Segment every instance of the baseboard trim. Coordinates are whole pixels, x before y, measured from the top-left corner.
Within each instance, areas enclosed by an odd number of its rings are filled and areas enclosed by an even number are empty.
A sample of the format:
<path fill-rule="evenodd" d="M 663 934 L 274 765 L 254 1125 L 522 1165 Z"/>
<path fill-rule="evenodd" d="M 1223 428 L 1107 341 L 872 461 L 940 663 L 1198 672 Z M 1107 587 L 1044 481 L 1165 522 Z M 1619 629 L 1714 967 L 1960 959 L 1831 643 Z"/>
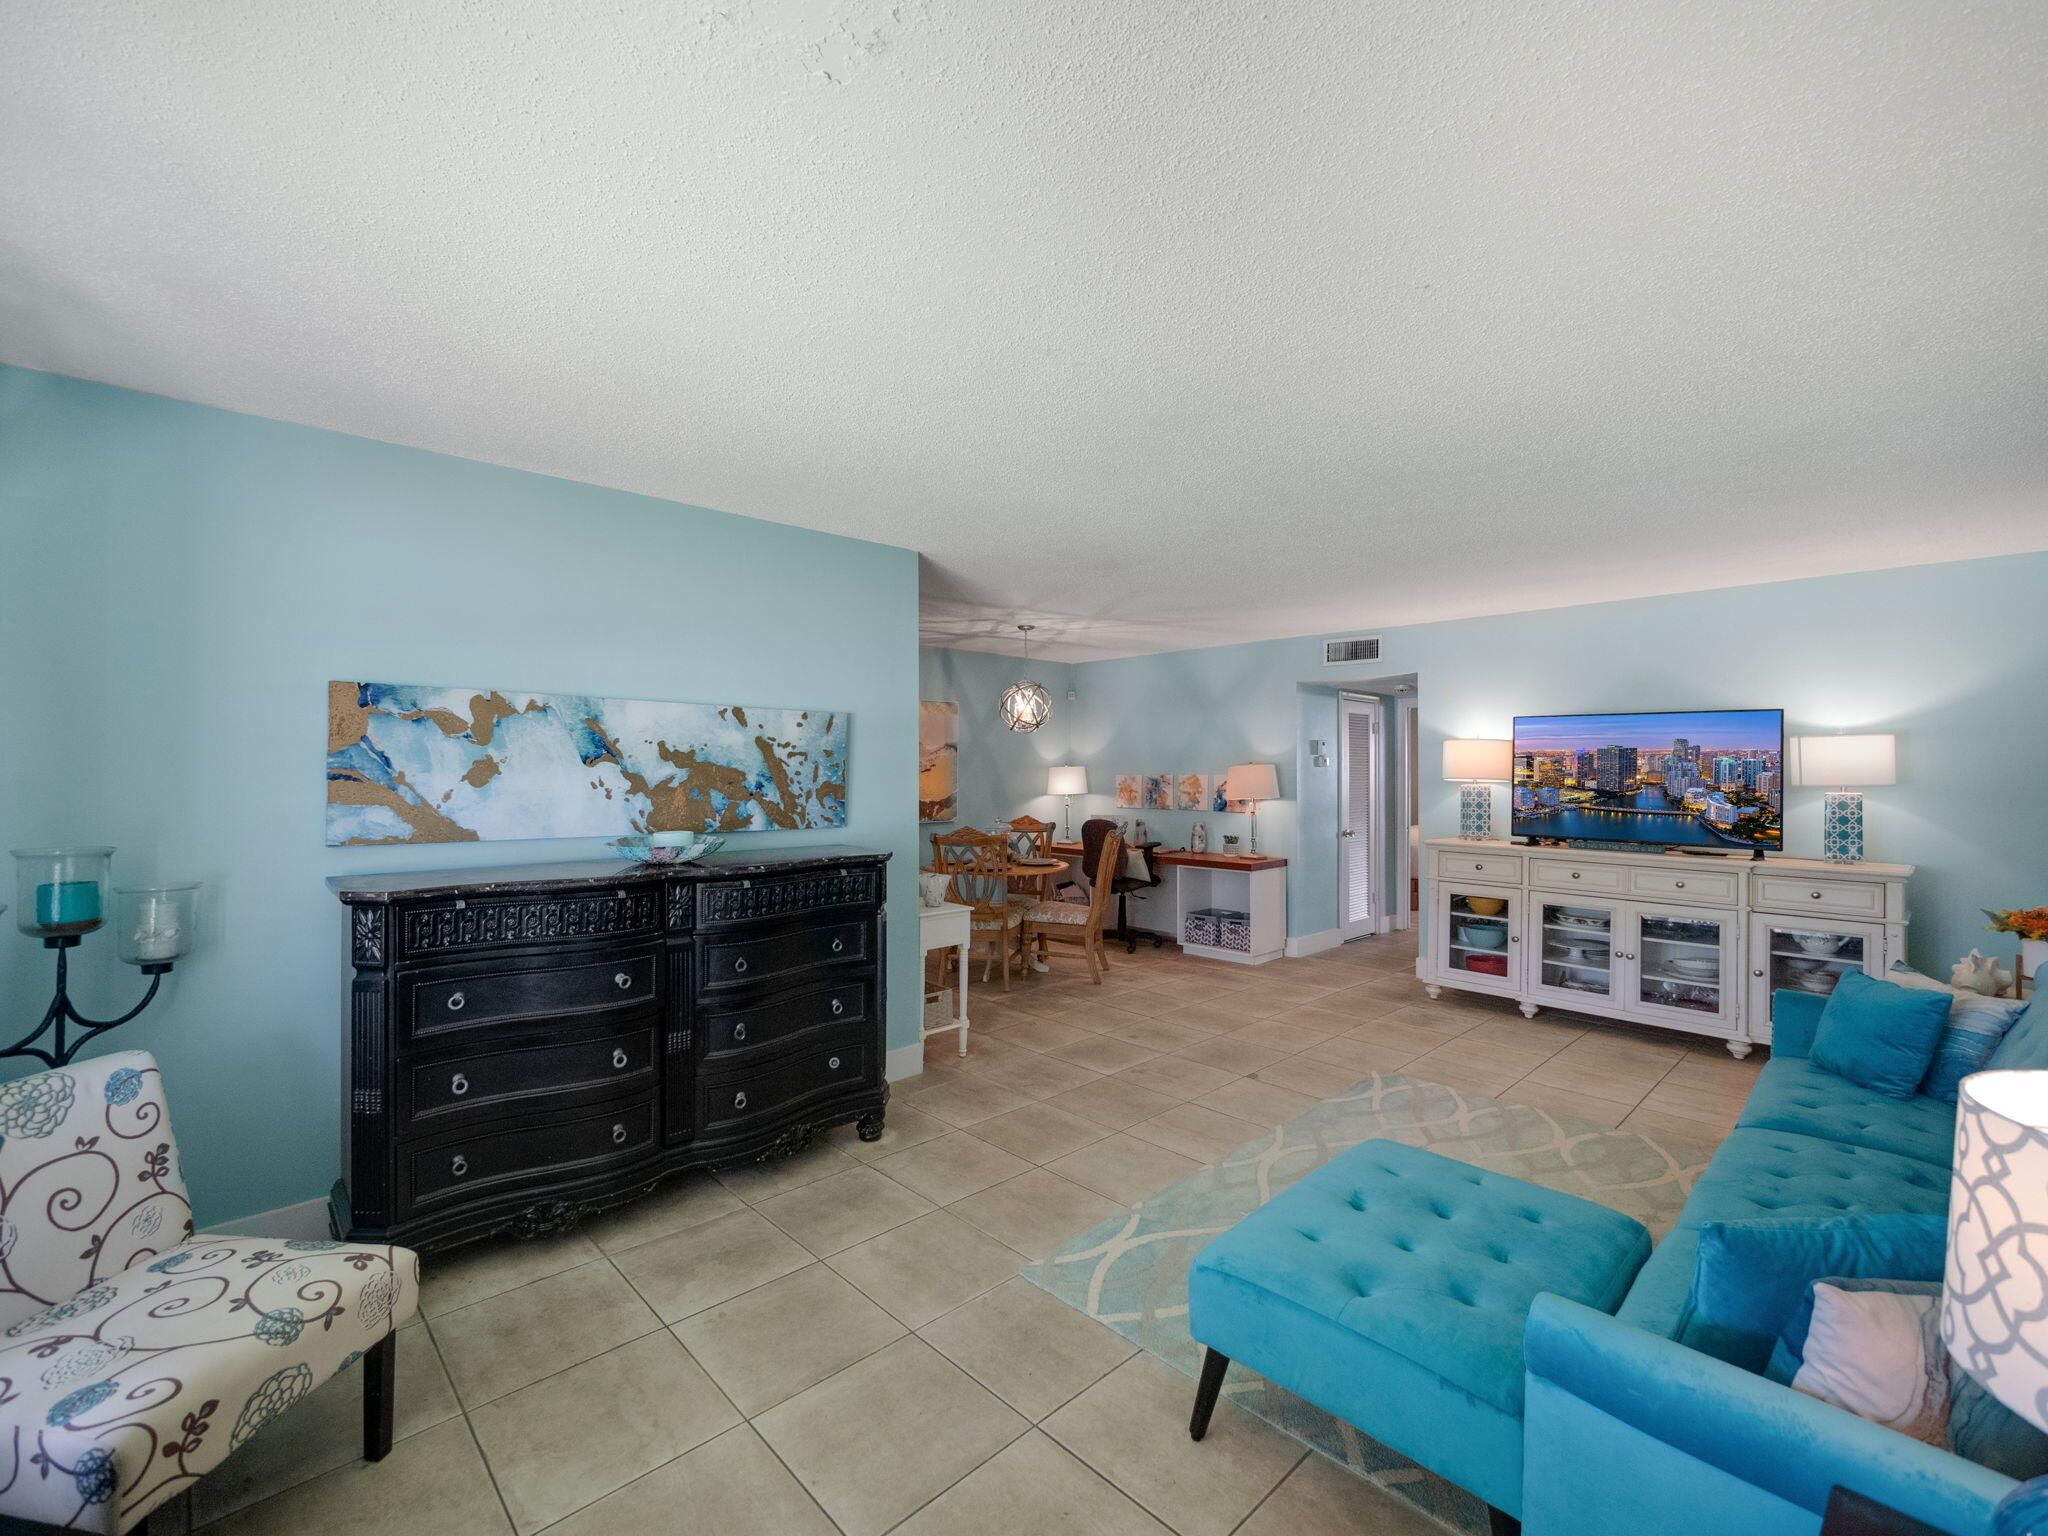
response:
<path fill-rule="evenodd" d="M 920 1041 L 890 1050 L 885 1055 L 885 1076 L 888 1081 L 894 1082 L 922 1075 L 924 1044 Z"/>
<path fill-rule="evenodd" d="M 208 1230 L 225 1235 L 240 1235 L 302 1240 L 324 1240 L 332 1238 L 329 1222 L 329 1205 L 326 1199 L 316 1198 L 273 1210 L 262 1212 L 214 1225 Z"/>
<path fill-rule="evenodd" d="M 1331 929 L 1312 934 L 1287 937 L 1283 951 L 1287 957 L 1301 957 L 1337 947 L 1346 941 L 1341 929 Z"/>

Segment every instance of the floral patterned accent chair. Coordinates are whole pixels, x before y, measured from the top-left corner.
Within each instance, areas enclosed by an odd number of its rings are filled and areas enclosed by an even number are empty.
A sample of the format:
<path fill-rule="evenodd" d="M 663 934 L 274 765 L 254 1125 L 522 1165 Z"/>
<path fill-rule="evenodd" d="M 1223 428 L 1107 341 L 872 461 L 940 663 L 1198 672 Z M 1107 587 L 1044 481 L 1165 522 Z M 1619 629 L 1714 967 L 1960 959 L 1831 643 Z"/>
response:
<path fill-rule="evenodd" d="M 42 1527 L 105 1533 L 140 1532 L 151 1510 L 192 1484 L 315 1387 L 360 1359 L 366 1372 L 364 1457 L 378 1461 L 391 1445 L 395 1331 L 418 1307 L 417 1259 L 412 1252 L 391 1246 L 251 1237 L 195 1237 L 157 1065 L 145 1052 L 111 1054 L 0 1085 L 0 1516 Z"/>

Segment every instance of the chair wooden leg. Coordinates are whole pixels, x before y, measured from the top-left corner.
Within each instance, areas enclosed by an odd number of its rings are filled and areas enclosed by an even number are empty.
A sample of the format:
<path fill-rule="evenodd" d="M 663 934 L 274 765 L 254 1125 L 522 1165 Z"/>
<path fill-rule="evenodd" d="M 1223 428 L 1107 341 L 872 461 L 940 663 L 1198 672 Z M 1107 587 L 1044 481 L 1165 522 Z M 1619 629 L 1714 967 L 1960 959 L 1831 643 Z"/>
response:
<path fill-rule="evenodd" d="M 396 1329 L 366 1352 L 363 1362 L 364 1460 L 372 1462 L 381 1461 L 389 1454 L 393 1441 L 395 1406 Z"/>
<path fill-rule="evenodd" d="M 1196 1397 L 1189 1427 L 1190 1438 L 1198 1442 L 1204 1438 L 1229 1364 L 1229 1358 L 1213 1348 L 1207 1350 L 1201 1370 Z"/>

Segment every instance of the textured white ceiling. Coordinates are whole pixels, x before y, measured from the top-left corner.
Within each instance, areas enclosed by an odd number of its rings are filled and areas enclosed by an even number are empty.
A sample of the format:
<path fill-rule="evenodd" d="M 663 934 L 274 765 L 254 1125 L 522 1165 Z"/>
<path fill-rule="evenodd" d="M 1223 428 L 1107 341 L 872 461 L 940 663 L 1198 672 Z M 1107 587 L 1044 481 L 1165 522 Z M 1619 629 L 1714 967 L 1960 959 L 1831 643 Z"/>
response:
<path fill-rule="evenodd" d="M 308 0 L 11 0 L 0 51 L 0 360 L 921 549 L 932 637 L 1014 651 L 1001 626 L 1038 621 L 1041 655 L 1101 655 L 1406 622 L 2048 546 L 2048 91 L 2048 5 L 1937 0 L 1551 0 L 1547 3 L 885 0 Z"/>

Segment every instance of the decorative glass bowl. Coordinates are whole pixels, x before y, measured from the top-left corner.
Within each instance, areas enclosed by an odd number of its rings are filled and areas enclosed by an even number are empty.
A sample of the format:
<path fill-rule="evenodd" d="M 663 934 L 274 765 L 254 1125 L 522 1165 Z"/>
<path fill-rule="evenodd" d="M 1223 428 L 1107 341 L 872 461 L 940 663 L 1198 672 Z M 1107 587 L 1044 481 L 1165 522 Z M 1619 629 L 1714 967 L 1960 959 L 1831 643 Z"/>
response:
<path fill-rule="evenodd" d="M 714 852 L 723 845 L 724 838 L 717 835 L 694 832 L 662 832 L 623 836 L 610 843 L 623 857 L 649 864 L 679 864 L 688 863 Z"/>

